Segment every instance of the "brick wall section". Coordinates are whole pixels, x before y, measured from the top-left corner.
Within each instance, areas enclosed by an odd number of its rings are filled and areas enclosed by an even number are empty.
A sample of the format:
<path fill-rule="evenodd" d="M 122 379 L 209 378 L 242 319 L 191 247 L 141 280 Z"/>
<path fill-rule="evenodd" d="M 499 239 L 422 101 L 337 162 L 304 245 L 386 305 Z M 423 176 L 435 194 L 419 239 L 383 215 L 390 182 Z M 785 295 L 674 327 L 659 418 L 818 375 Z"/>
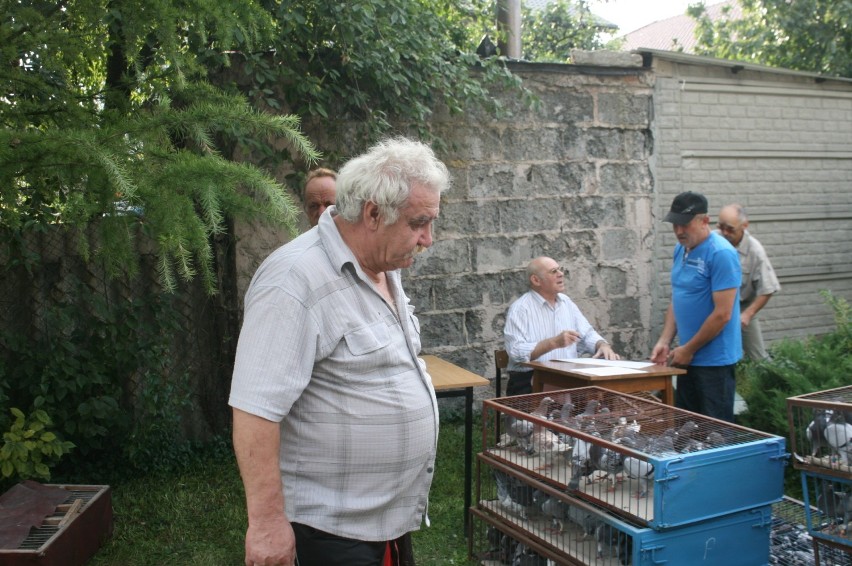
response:
<path fill-rule="evenodd" d="M 674 241 L 669 225 L 659 222 L 675 194 L 687 189 L 704 193 L 708 197 L 713 222 L 720 207 L 728 202 L 742 202 L 750 217 L 751 233 L 764 244 L 782 283 L 782 290 L 760 314 L 767 340 L 821 333 L 833 329 L 833 320 L 818 291 L 823 288 L 852 300 L 852 254 L 848 243 L 852 237 L 852 81 L 815 82 L 812 76 L 747 68 L 732 72 L 733 63 L 720 64 L 698 58 L 655 54 L 654 133 L 657 149 L 651 164 L 655 179 L 656 204 L 655 273 L 668 274 Z M 670 293 L 668 277 L 660 276 L 654 293 L 652 333 L 657 336 Z"/>

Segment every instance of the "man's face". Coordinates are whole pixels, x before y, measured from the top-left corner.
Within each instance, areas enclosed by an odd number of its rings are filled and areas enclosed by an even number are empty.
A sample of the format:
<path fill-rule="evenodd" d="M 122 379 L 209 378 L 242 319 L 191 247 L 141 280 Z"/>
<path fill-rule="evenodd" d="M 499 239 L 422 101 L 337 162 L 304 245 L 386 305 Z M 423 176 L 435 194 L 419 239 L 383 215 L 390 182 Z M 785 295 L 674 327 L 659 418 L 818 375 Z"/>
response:
<path fill-rule="evenodd" d="M 312 227 L 318 224 L 319 218 L 328 206 L 334 205 L 336 196 L 335 179 L 329 176 L 322 176 L 311 179 L 307 184 L 305 188 L 305 212 Z"/>
<path fill-rule="evenodd" d="M 563 270 L 556 261 L 550 258 L 545 258 L 541 260 L 540 266 L 536 266 L 536 273 L 532 276 L 537 279 L 533 283 L 533 288 L 545 297 L 554 296 L 558 293 L 564 292 L 564 275 Z M 534 285 L 537 281 L 538 285 Z"/>
<path fill-rule="evenodd" d="M 709 219 L 706 214 L 698 214 L 690 222 L 684 225 L 673 224 L 673 230 L 678 240 L 687 250 L 691 250 L 705 240 L 709 235 Z"/>
<path fill-rule="evenodd" d="M 378 258 L 382 271 L 386 271 L 409 267 L 413 264 L 414 256 L 421 250 L 432 246 L 432 226 L 439 213 L 440 196 L 438 192 L 415 184 L 411 190 L 408 201 L 401 209 L 397 221 L 390 225 L 380 224 L 377 232 Z"/>
<path fill-rule="evenodd" d="M 718 221 L 717 225 L 723 237 L 729 241 L 732 245 L 737 246 L 743 238 L 744 232 L 747 227 L 747 222 L 741 222 L 738 217 L 735 210 L 726 207 L 721 210 L 718 217 Z"/>

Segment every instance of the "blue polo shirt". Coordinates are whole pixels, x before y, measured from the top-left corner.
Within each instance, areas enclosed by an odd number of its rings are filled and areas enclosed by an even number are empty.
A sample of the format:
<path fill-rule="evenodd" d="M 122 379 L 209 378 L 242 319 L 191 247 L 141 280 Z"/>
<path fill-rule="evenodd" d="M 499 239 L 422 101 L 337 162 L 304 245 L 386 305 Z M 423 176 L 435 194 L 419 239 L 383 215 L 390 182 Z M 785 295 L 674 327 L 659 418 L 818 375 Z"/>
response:
<path fill-rule="evenodd" d="M 702 366 L 720 366 L 734 364 L 742 357 L 739 293 L 741 281 L 741 268 L 736 249 L 719 234 L 711 232 L 710 236 L 688 253 L 681 244 L 676 244 L 671 274 L 673 310 L 680 343 L 684 344 L 693 337 L 713 310 L 713 292 L 735 288 L 737 293 L 731 318 L 719 334 L 695 353 L 691 365 Z"/>

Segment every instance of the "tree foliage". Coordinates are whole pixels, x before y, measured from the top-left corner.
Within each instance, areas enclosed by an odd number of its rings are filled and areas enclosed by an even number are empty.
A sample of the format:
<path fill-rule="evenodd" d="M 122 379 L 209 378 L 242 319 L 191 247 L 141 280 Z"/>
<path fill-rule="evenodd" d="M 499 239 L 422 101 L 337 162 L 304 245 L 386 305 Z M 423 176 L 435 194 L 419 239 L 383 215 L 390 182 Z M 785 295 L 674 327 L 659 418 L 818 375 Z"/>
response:
<path fill-rule="evenodd" d="M 206 66 L 233 46 L 250 46 L 268 41 L 273 27 L 267 13 L 254 1 L 226 4 L 209 0 L 174 1 L 168 0 L 81 0 L 75 1 L 1 0 L 0 47 L 4 62 L 0 75 L 4 95 L 0 109 L 0 227 L 15 232 L 58 223 L 88 235 L 87 227 L 96 226 L 96 243 L 83 238 L 82 255 L 100 255 L 111 274 L 135 272 L 134 225 L 141 226 L 158 247 L 162 280 L 167 287 L 173 287 L 177 276 L 188 280 L 200 274 L 211 291 L 215 289 L 210 236 L 224 231 L 226 215 L 254 214 L 292 227 L 295 211 L 281 185 L 259 169 L 230 161 L 221 155 L 223 140 L 286 138 L 299 153 L 310 159 L 316 156 L 311 144 L 298 130 L 299 120 L 293 116 L 275 116 L 255 111 L 240 95 L 226 94 L 206 82 Z"/>
<path fill-rule="evenodd" d="M 740 19 L 725 17 L 713 23 L 702 4 L 691 5 L 687 12 L 697 20 L 697 54 L 812 72 L 833 76 L 852 77 L 852 0 L 738 0 L 743 11 Z"/>
<path fill-rule="evenodd" d="M 603 21 L 591 12 L 587 0 L 556 0 L 540 10 L 523 9 L 522 48 L 525 59 L 538 62 L 568 62 L 572 49 L 591 50 L 601 49 L 611 45 L 602 36 L 610 30 Z"/>
<path fill-rule="evenodd" d="M 489 2 L 478 0 L 459 2 L 448 0 L 358 0 L 351 2 L 335 2 L 311 0 L 267 2 L 277 30 L 271 53 L 243 52 L 245 76 L 251 96 L 261 98 L 267 105 L 300 115 L 345 122 L 361 135 L 361 144 L 371 141 L 393 128 L 409 128 L 422 138 L 433 138 L 428 119 L 436 107 L 443 106 L 453 113 L 462 112 L 467 104 L 481 105 L 494 112 L 502 111 L 498 99 L 489 93 L 492 86 L 517 88 L 520 82 L 496 59 L 481 61 L 475 53 L 479 32 L 495 26 L 493 12 L 487 17 Z"/>

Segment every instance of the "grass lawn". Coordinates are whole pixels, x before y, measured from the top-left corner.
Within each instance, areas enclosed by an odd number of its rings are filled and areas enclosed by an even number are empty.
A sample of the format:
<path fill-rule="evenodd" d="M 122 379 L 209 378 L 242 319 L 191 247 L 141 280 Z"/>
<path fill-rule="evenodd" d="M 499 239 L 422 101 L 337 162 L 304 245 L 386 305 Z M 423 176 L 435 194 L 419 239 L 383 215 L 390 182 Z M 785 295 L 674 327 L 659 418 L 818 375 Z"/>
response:
<path fill-rule="evenodd" d="M 181 472 L 133 479 L 112 485 L 115 526 L 113 537 L 103 546 L 90 564 L 94 566 L 189 565 L 243 565 L 246 522 L 243 488 L 232 452 L 221 448 L 200 454 L 198 461 Z M 476 564 L 467 559 L 467 544 L 463 529 L 464 452 L 463 423 L 455 420 L 441 423 L 436 473 L 431 492 L 429 514 L 432 525 L 413 534 L 416 561 L 423 566 Z M 474 448 L 478 452 L 481 439 L 481 425 L 477 418 L 474 423 Z"/>

